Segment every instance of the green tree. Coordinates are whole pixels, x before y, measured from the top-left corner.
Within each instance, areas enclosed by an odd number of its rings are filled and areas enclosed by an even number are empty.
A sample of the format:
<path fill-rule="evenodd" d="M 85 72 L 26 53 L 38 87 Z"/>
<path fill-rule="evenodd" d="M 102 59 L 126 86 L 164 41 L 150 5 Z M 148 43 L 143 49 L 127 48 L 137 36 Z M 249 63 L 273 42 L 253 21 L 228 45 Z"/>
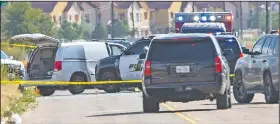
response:
<path fill-rule="evenodd" d="M 62 24 L 60 29 L 59 30 L 59 38 L 62 38 L 67 40 L 70 41 L 82 38 L 84 30 L 83 31 L 83 27 L 75 23 L 71 23 L 65 20 L 64 20 Z"/>
<path fill-rule="evenodd" d="M 92 33 L 91 38 L 94 39 L 106 39 L 108 36 L 108 31 L 106 27 L 102 22 L 98 22 L 95 27 L 94 31 Z"/>
<path fill-rule="evenodd" d="M 117 20 L 115 23 L 114 28 L 115 26 L 115 32 L 114 36 L 117 37 L 122 37 L 126 36 L 130 34 L 128 23 L 127 21 L 123 21 Z"/>
<path fill-rule="evenodd" d="M 9 37 L 20 34 L 27 33 L 41 33 L 46 35 L 53 36 L 56 34 L 55 25 L 51 22 L 51 18 L 47 15 L 42 12 L 42 10 L 32 8 L 32 7 L 29 2 L 13 2 L 5 7 L 2 12 L 3 12 L 5 19 L 1 24 L 1 28 L 5 31 L 8 37 Z"/>
<path fill-rule="evenodd" d="M 254 13 L 252 17 L 248 20 L 248 24 L 250 28 L 254 28 L 252 29 L 259 28 L 255 26 L 258 24 L 256 23 L 259 23 L 259 27 L 261 29 L 264 31 L 265 31 L 266 25 L 266 20 L 265 16 L 266 18 L 265 12 L 259 13 L 260 15 L 259 14 L 259 18 L 258 20 L 256 14 L 258 13 Z M 273 12 L 271 14 L 273 15 L 271 17 L 272 21 L 272 30 L 275 30 L 279 28 L 279 13 L 277 12 Z"/>

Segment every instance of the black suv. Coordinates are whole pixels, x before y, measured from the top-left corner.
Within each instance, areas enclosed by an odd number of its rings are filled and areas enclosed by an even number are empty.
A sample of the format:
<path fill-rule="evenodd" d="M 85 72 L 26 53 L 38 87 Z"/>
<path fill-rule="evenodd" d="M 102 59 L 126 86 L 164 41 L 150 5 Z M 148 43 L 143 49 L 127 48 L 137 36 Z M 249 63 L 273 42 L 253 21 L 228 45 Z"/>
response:
<path fill-rule="evenodd" d="M 147 53 L 146 60 L 144 64 L 142 85 L 143 89 L 143 108 L 144 112 L 155 112 L 159 111 L 159 103 L 168 101 L 177 102 L 185 102 L 209 99 L 212 100 L 217 98 L 217 109 L 226 109 L 231 107 L 230 90 L 230 81 L 229 76 L 230 70 L 227 61 L 223 55 L 219 45 L 215 37 L 211 34 L 168 34 L 164 36 L 154 37 L 151 42 L 150 47 Z"/>
<path fill-rule="evenodd" d="M 278 59 L 278 54 L 279 34 L 267 34 L 263 36 L 256 42 L 251 51 L 248 49 L 244 49 L 242 53 L 249 54 L 241 58 L 237 61 L 235 69 L 235 77 L 233 87 L 233 93 L 235 98 L 237 102 L 242 103 L 250 103 L 253 99 L 255 93 L 264 93 L 266 103 L 277 103 L 279 98 L 278 97 L 279 87 L 278 89 L 279 83 Z"/>
<path fill-rule="evenodd" d="M 221 48 L 223 53 L 225 54 L 225 58 L 227 59 L 230 69 L 230 75 L 231 85 L 232 85 L 234 77 L 234 71 L 236 63 L 239 58 L 243 57 L 242 50 L 238 40 L 237 39 L 234 35 L 230 35 L 226 34 L 227 35 L 222 34 L 221 35 L 217 35 L 215 36 L 218 41 L 219 44 Z"/>

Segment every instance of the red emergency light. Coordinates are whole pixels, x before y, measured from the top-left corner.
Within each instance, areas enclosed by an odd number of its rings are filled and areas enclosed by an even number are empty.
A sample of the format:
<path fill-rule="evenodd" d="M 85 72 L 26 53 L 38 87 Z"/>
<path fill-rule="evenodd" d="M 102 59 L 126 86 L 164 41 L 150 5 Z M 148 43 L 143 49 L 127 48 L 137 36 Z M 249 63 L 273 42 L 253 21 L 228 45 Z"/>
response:
<path fill-rule="evenodd" d="M 226 28 L 226 32 L 230 32 L 234 29 L 232 29 L 233 25 L 232 26 L 233 18 L 232 13 L 230 12 L 200 12 L 188 13 L 183 12 L 179 13 L 175 13 L 175 29 L 176 33 L 182 32 L 181 31 L 182 25 L 185 23 L 201 22 L 205 23 L 210 22 L 217 22 L 224 23 L 224 24 Z"/>

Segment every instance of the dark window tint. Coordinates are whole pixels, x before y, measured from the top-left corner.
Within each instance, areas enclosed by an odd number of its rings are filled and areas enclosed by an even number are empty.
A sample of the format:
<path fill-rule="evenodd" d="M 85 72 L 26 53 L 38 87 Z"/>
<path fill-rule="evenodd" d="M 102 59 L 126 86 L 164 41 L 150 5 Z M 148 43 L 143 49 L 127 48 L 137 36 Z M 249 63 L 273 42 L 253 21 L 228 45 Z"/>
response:
<path fill-rule="evenodd" d="M 261 39 L 257 41 L 253 48 L 252 52 L 261 52 L 261 51 L 265 38 L 261 38 Z"/>
<path fill-rule="evenodd" d="M 273 38 L 266 38 L 266 39 L 262 48 L 262 54 L 268 54 L 268 50 L 270 43 L 272 39 Z"/>
<path fill-rule="evenodd" d="M 213 42 L 209 39 L 202 39 L 204 40 L 182 41 L 156 41 L 152 43 L 150 50 L 148 59 L 152 61 L 162 61 L 166 62 L 175 61 L 200 61 L 207 60 L 212 61 L 214 58 L 215 52 Z"/>
<path fill-rule="evenodd" d="M 196 28 L 198 29 L 194 28 L 188 28 L 186 27 L 182 29 L 182 33 L 213 33 L 222 32 L 226 32 L 222 29 L 215 29 L 201 28 Z"/>
<path fill-rule="evenodd" d="M 274 46 L 274 54 L 278 54 L 279 48 L 279 41 L 280 39 L 278 38 L 277 37 L 276 42 Z"/>
<path fill-rule="evenodd" d="M 151 41 L 140 41 L 142 42 L 138 42 L 133 45 L 126 50 L 126 55 L 129 55 L 140 54 L 144 52 L 144 48 L 145 46 L 149 46 L 150 42 Z"/>
<path fill-rule="evenodd" d="M 237 38 L 224 38 L 218 37 L 215 39 L 217 39 L 221 48 L 222 52 L 227 53 L 227 55 L 225 56 L 227 59 L 232 58 L 236 58 L 236 56 L 239 56 L 240 51 L 241 53 L 240 48 L 238 42 L 236 39 Z"/>

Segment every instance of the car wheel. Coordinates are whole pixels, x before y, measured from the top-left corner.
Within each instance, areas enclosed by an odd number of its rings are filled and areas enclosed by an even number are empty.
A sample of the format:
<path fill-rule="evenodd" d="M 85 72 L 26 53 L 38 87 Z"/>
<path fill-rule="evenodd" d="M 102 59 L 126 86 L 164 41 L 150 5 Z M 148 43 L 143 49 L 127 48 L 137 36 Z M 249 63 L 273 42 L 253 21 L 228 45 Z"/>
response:
<path fill-rule="evenodd" d="M 119 85 L 113 84 L 109 84 L 104 86 L 104 91 L 108 93 L 116 93 L 121 91 L 121 87 L 120 89 Z M 103 81 L 118 80 L 116 75 L 114 73 L 110 72 L 106 72 L 102 74 L 102 79 L 101 77 L 102 81 Z"/>
<path fill-rule="evenodd" d="M 236 82 L 233 85 L 233 93 L 235 100 L 239 103 L 249 103 L 253 100 L 254 96 L 254 94 L 247 94 L 247 90 L 243 83 L 242 78 L 241 76 L 237 76 L 236 78 Z"/>
<path fill-rule="evenodd" d="M 85 89 L 86 88 L 82 85 L 78 85 L 74 84 L 73 85 L 69 85 L 68 88 L 69 92 L 74 95 L 83 93 Z M 86 78 L 82 75 L 74 75 L 71 79 L 70 81 L 73 82 L 85 82 L 86 80 Z"/>
<path fill-rule="evenodd" d="M 264 94 L 266 103 L 277 103 L 279 98 L 278 99 L 279 94 L 278 93 L 274 88 L 272 84 L 272 80 L 270 74 L 266 73 L 264 79 Z"/>
<path fill-rule="evenodd" d="M 230 93 L 228 92 L 231 90 L 227 89 L 226 89 L 224 93 L 225 94 L 218 94 L 217 97 L 216 101 L 217 109 L 227 109 L 231 107 Z"/>
<path fill-rule="evenodd" d="M 146 94 L 142 92 L 143 96 L 142 94 L 143 98 L 142 97 L 143 101 L 143 109 L 144 113 L 148 113 L 157 112 L 159 111 L 159 102 L 153 97 L 148 97 L 145 95 Z"/>
<path fill-rule="evenodd" d="M 38 87 L 39 92 L 41 96 L 52 96 L 50 95 L 54 94 L 55 90 L 54 88 L 46 87 Z"/>

